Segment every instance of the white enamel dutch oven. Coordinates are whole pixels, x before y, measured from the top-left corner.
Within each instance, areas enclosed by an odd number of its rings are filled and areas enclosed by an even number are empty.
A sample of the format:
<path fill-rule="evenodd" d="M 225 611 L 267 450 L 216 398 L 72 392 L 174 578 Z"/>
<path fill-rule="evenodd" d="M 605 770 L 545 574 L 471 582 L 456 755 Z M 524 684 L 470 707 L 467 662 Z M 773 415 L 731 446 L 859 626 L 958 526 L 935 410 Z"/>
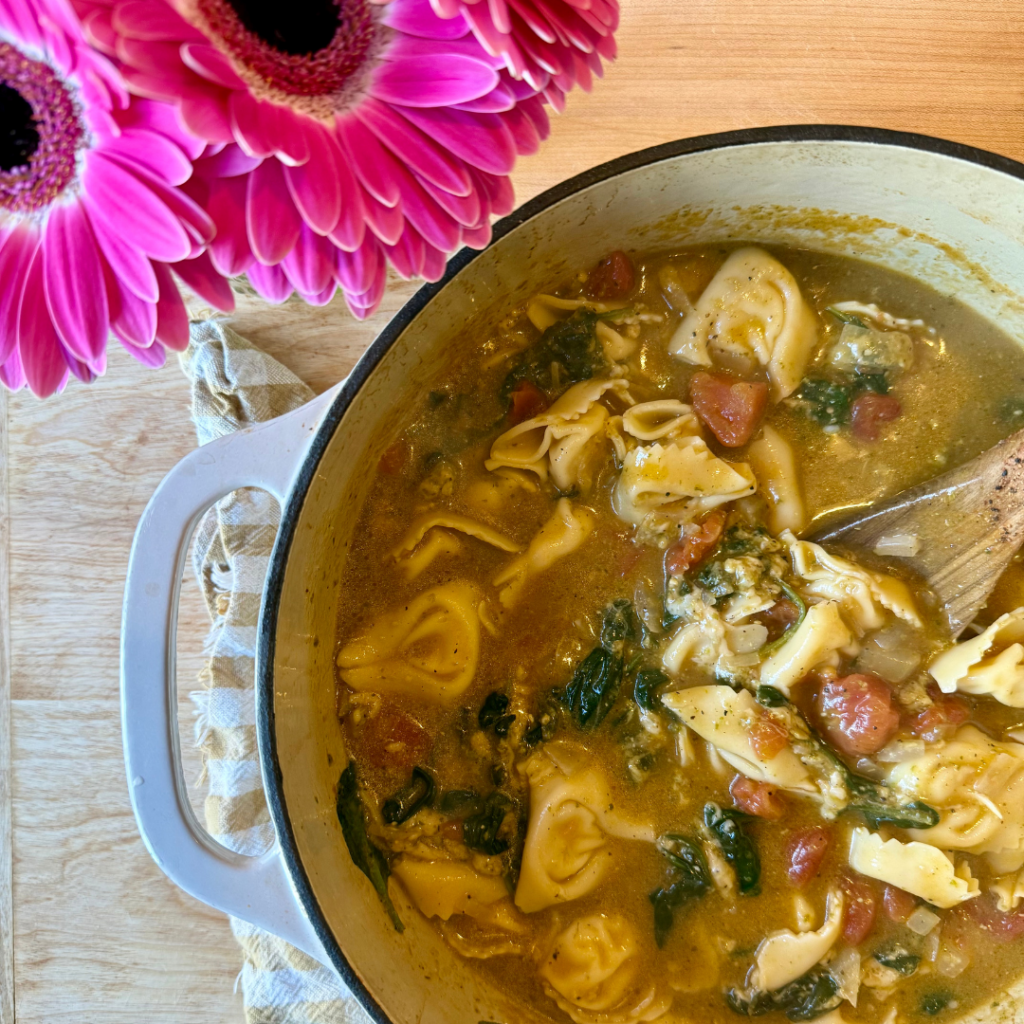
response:
<path fill-rule="evenodd" d="M 183 889 L 212 906 L 284 937 L 337 971 L 379 1024 L 475 1024 L 479 1021 L 523 1022 L 548 1018 L 504 998 L 399 898 L 406 931 L 394 931 L 368 882 L 350 861 L 335 813 L 335 789 L 344 760 L 335 709 L 334 632 L 337 609 L 345 594 L 344 555 L 389 426 L 444 365 L 452 338 L 616 248 L 647 250 L 734 239 L 800 246 L 857 257 L 916 277 L 961 300 L 1024 342 L 1024 165 L 987 152 L 926 137 L 861 128 L 801 126 L 735 132 L 675 142 L 626 156 L 555 187 L 498 224 L 487 250 L 457 254 L 442 281 L 422 288 L 366 352 L 346 381 L 304 408 L 273 422 L 207 444 L 183 459 L 161 484 L 142 516 L 133 545 L 124 602 L 122 644 L 122 717 L 129 788 L 141 835 L 160 868 Z M 205 509 L 233 489 L 262 486 L 281 502 L 282 521 L 267 578 L 259 625 L 256 710 L 263 781 L 278 843 L 263 857 L 249 858 L 230 852 L 207 835 L 189 807 L 179 756 L 175 685 L 175 624 L 179 583 L 192 530 Z M 991 1024 L 1024 1019 L 1024 983 L 1008 999 L 968 1017 Z"/>

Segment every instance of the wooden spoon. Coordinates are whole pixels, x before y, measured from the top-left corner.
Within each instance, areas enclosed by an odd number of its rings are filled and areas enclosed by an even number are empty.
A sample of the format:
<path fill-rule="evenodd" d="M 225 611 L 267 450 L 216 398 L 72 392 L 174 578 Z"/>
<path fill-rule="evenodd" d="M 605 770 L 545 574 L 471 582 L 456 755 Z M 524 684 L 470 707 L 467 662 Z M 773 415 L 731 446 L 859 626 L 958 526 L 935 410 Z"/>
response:
<path fill-rule="evenodd" d="M 916 553 L 900 557 L 928 583 L 941 600 L 954 637 L 958 636 L 985 604 L 998 579 L 1024 540 L 1024 429 L 965 464 L 941 476 L 897 494 L 894 498 L 871 507 L 866 513 L 820 531 L 810 538 L 816 542 L 840 542 L 885 554 L 886 538 L 916 538 Z"/>

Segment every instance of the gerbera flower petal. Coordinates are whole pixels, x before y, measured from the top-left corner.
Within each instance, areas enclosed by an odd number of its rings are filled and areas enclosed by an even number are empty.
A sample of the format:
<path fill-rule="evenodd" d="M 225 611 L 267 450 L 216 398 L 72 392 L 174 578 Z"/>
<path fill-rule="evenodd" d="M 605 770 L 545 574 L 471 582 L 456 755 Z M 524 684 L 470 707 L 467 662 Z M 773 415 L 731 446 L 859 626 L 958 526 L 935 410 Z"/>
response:
<path fill-rule="evenodd" d="M 318 127 L 308 133 L 309 160 L 299 166 L 284 166 L 284 175 L 291 197 L 302 218 L 315 233 L 326 236 L 335 228 L 341 215 L 342 201 L 342 191 L 341 184 L 335 173 L 336 162 L 330 148 L 331 144 L 324 131 Z"/>
<path fill-rule="evenodd" d="M 455 195 L 466 196 L 473 185 L 463 164 L 433 142 L 429 137 L 396 113 L 390 106 L 369 98 L 353 114 L 368 127 L 396 157 L 422 178 Z"/>
<path fill-rule="evenodd" d="M 189 342 L 189 331 L 188 316 L 178 288 L 168 267 L 164 264 L 156 263 L 154 267 L 160 290 L 160 296 L 156 305 L 157 319 L 155 337 L 161 344 L 175 351 L 184 351 Z"/>
<path fill-rule="evenodd" d="M 119 137 L 110 141 L 105 148 L 109 153 L 116 154 L 122 161 L 135 164 L 152 173 L 162 175 L 171 185 L 181 185 L 192 175 L 192 162 L 178 146 L 164 135 L 143 129 L 129 128 L 122 131 Z"/>
<path fill-rule="evenodd" d="M 396 108 L 401 115 L 471 165 L 496 174 L 509 174 L 516 158 L 513 137 L 496 114 L 476 114 L 445 108 L 419 108 L 401 107 Z"/>
<path fill-rule="evenodd" d="M 210 184 L 207 208 L 216 226 L 216 235 L 209 249 L 214 266 L 223 274 L 230 277 L 245 272 L 254 261 L 246 230 L 246 200 L 249 176 L 242 176 L 213 179 Z"/>
<path fill-rule="evenodd" d="M 200 42 L 204 41 L 202 34 L 184 22 L 173 9 L 163 4 L 148 2 L 148 0 L 129 0 L 125 3 L 113 5 L 112 22 L 115 29 L 118 33 L 134 39 L 158 42 L 193 41 Z"/>
<path fill-rule="evenodd" d="M 347 118 L 337 124 L 336 138 L 361 185 L 377 202 L 392 208 L 399 202 L 400 192 L 396 178 L 402 173 L 402 168 L 380 143 L 376 135 L 357 119 Z"/>
<path fill-rule="evenodd" d="M 42 252 L 38 249 L 27 272 L 20 310 L 18 329 L 18 348 L 26 381 L 31 391 L 38 397 L 47 397 L 64 388 L 69 372 L 61 344 L 47 307 L 43 277 Z"/>
<path fill-rule="evenodd" d="M 385 206 L 369 195 L 364 195 L 363 200 L 365 215 L 365 222 L 377 239 L 386 244 L 393 245 L 397 243 L 405 228 L 405 218 L 401 207 L 397 204 L 392 207 Z"/>
<path fill-rule="evenodd" d="M 279 304 L 286 300 L 292 293 L 294 289 L 282 269 L 277 266 L 267 266 L 256 263 L 246 272 L 249 279 L 260 295 L 272 303 Z"/>
<path fill-rule="evenodd" d="M 151 304 L 156 302 L 159 292 L 155 274 L 150 261 L 139 249 L 129 243 L 120 235 L 115 227 L 108 227 L 106 222 L 100 218 L 92 219 L 93 230 L 106 262 L 123 285 L 142 301 Z"/>
<path fill-rule="evenodd" d="M 98 358 L 106 345 L 109 318 L 101 256 L 85 211 L 79 204 L 68 204 L 57 208 L 51 213 L 42 246 L 43 272 L 46 301 L 53 324 L 66 349 L 73 357 L 86 362 Z"/>
<path fill-rule="evenodd" d="M 252 251 L 258 261 L 267 265 L 279 263 L 292 249 L 299 237 L 302 221 L 288 193 L 281 165 L 275 160 L 266 160 L 248 176 L 246 203 L 246 229 Z"/>
<path fill-rule="evenodd" d="M 181 57 L 186 66 L 211 82 L 232 90 L 244 89 L 244 83 L 235 72 L 231 65 L 220 52 L 204 40 L 181 44 Z"/>
<path fill-rule="evenodd" d="M 107 280 L 107 298 L 111 313 L 111 329 L 119 339 L 137 348 L 147 348 L 154 344 L 157 320 L 156 303 L 142 301 L 111 277 Z"/>
<path fill-rule="evenodd" d="M 309 227 L 304 225 L 296 245 L 282 262 L 282 268 L 296 289 L 303 295 L 316 295 L 322 292 L 332 283 L 334 272 L 333 249 L 329 241 L 313 232 Z"/>
<path fill-rule="evenodd" d="M 448 53 L 440 67 L 435 57 L 407 57 L 401 61 L 383 62 L 377 70 L 370 86 L 370 94 L 383 101 L 417 107 L 435 107 L 461 103 L 484 96 L 498 84 L 498 76 L 495 70 L 483 61 Z"/>
<path fill-rule="evenodd" d="M 39 245 L 39 236 L 28 226 L 16 225 L 8 233 L 0 250 L 0 280 L 5 284 L 0 290 L 0 364 L 5 363 L 16 350 L 21 301 L 29 268 Z"/>
<path fill-rule="evenodd" d="M 13 392 L 20 390 L 27 384 L 17 349 L 15 348 L 0 368 L 0 382 L 9 390 Z"/>
<path fill-rule="evenodd" d="M 121 231 L 123 237 L 150 258 L 166 262 L 175 262 L 190 256 L 192 246 L 182 225 L 146 184 L 119 163 L 100 152 L 94 151 L 87 154 L 83 175 L 84 199 L 93 220 L 101 220 L 113 230 Z M 132 210 L 131 218 L 121 216 L 124 210 Z"/>
<path fill-rule="evenodd" d="M 166 363 L 166 351 L 163 345 L 155 343 L 145 347 L 137 346 L 120 337 L 118 339 L 127 352 L 134 358 L 141 363 L 152 369 L 159 369 Z"/>
<path fill-rule="evenodd" d="M 174 273 L 201 298 L 217 309 L 226 312 L 232 311 L 235 306 L 235 299 L 229 283 L 219 274 L 211 259 L 209 252 L 204 252 L 195 258 L 177 263 L 173 267 Z"/>
<path fill-rule="evenodd" d="M 460 17 L 456 17 L 458 10 L 454 11 L 452 16 L 439 18 L 431 8 L 428 0 L 407 0 L 402 3 L 390 3 L 384 8 L 383 23 L 398 32 L 408 35 L 433 39 L 455 39 L 464 37 L 471 31 L 467 23 Z"/>

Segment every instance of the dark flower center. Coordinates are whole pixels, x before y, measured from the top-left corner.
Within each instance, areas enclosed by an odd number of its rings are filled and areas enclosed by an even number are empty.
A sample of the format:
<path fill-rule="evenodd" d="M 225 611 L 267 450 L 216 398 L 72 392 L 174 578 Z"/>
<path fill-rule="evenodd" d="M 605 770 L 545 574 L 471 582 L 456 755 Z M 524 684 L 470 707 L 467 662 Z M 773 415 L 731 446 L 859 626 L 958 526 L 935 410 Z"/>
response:
<path fill-rule="evenodd" d="M 16 90 L 8 85 L 0 83 L 0 170 L 7 171 L 27 164 L 39 145 L 39 134 L 36 127 L 31 106 Z"/>
<path fill-rule="evenodd" d="M 331 45 L 339 26 L 340 5 L 334 0 L 303 0 L 288 2 L 280 0 L 228 0 L 243 26 L 279 52 L 291 55 L 311 55 Z"/>
<path fill-rule="evenodd" d="M 87 144 L 79 107 L 70 89 L 45 62 L 34 60 L 6 42 L 0 42 L 0 208 L 18 214 L 32 215 L 44 211 L 76 181 L 78 151 Z"/>
<path fill-rule="evenodd" d="M 359 89 L 380 42 L 376 16 L 369 0 L 195 0 L 197 26 L 227 55 L 254 95 L 318 116 L 328 116 L 345 107 L 350 94 Z"/>

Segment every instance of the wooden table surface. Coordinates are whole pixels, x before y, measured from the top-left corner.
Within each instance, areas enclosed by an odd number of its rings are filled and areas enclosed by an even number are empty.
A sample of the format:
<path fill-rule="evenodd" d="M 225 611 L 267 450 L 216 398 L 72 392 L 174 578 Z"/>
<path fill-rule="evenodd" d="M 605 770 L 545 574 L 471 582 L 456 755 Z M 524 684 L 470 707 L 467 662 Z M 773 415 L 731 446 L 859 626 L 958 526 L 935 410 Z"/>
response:
<path fill-rule="evenodd" d="M 244 1019 L 234 985 L 241 961 L 225 919 L 174 888 L 151 861 L 136 832 L 124 779 L 118 707 L 118 639 L 122 588 L 129 547 L 139 513 L 164 473 L 194 445 L 186 382 L 174 361 L 158 373 L 145 370 L 115 350 L 107 377 L 87 388 L 73 383 L 62 397 L 42 404 L 22 393 L 0 405 L 0 1024 L 194 1024 L 226 1024 Z M 591 95 L 573 94 L 540 154 L 521 161 L 513 178 L 521 201 L 569 176 L 625 152 L 681 137 L 757 125 L 818 122 L 881 126 L 943 136 L 1024 160 L 1024 4 L 1011 0 L 624 0 L 618 59 Z M 320 392 L 346 374 L 370 339 L 416 288 L 396 281 L 377 316 L 362 324 L 352 321 L 339 301 L 320 311 L 291 302 L 274 310 L 249 301 L 239 313 L 237 328 L 268 349 Z M 193 687 L 206 622 L 192 592 L 184 608 L 179 679 L 183 693 Z"/>

